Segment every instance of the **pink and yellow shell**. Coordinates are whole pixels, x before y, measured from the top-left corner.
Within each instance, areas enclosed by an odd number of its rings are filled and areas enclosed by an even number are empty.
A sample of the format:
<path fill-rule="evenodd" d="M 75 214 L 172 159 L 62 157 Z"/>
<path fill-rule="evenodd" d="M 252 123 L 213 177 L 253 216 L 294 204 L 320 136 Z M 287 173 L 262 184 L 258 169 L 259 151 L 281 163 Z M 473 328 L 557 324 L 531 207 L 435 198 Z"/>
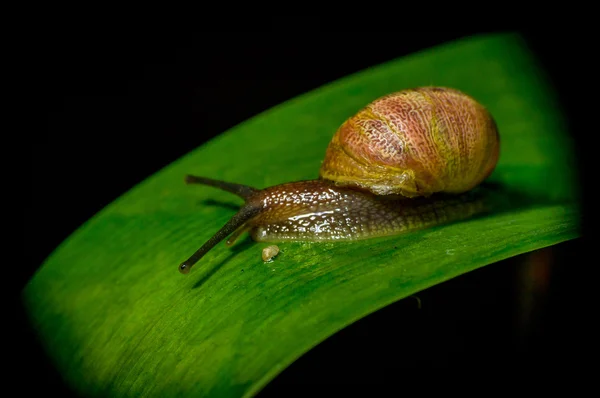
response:
<path fill-rule="evenodd" d="M 366 189 L 378 195 L 399 194 L 407 197 L 428 196 L 437 192 L 456 194 L 469 191 L 488 177 L 496 166 L 499 155 L 499 137 L 495 121 L 485 107 L 469 96 L 455 89 L 439 87 L 425 87 L 405 90 L 384 96 L 372 102 L 342 124 L 328 146 L 320 172 L 320 178 L 332 181 L 339 185 Z"/>

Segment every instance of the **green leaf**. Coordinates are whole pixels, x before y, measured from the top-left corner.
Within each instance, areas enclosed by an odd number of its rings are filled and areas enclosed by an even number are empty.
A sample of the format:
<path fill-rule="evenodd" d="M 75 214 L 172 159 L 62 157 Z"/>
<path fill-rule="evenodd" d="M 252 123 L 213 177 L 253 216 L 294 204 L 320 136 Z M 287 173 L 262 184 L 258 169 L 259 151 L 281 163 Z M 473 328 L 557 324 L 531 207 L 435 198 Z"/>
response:
<path fill-rule="evenodd" d="M 578 237 L 577 187 L 573 183 L 573 156 L 560 107 L 551 88 L 518 36 L 503 34 L 462 39 L 363 71 L 285 103 L 231 129 L 136 186 L 82 226 L 51 255 L 26 287 L 24 294 L 31 318 L 62 374 L 77 391 L 93 396 L 157 395 L 252 396 L 303 353 L 347 325 L 391 303 L 459 275 L 506 258 Z M 208 187 L 184 185 L 183 177 L 189 173 L 262 187 L 294 180 L 315 178 L 328 142 L 340 123 L 378 96 L 405 88 L 432 84 L 460 88 L 487 106 L 498 122 L 502 143 L 500 162 L 491 179 L 528 200 L 482 217 L 392 237 L 352 243 L 280 244 L 281 252 L 270 264 L 261 260 L 262 245 L 246 240 L 231 248 L 219 244 L 187 275 L 180 274 L 176 267 L 223 225 L 236 210 L 218 203 L 238 206 L 242 201 L 227 193 Z"/>

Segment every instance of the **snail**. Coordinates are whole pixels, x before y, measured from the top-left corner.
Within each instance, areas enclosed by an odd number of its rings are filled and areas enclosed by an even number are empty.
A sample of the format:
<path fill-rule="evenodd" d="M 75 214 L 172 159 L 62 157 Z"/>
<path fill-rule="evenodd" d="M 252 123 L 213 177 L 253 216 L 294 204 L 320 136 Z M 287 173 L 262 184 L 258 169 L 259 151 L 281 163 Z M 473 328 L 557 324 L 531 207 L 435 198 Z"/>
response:
<path fill-rule="evenodd" d="M 239 184 L 191 175 L 186 175 L 186 182 L 211 186 L 238 195 L 246 202 L 234 216 L 188 259 L 179 265 L 179 272 L 186 274 L 213 247 L 228 236 L 227 245 L 231 246 L 242 233 L 249 232 L 253 240 L 259 242 L 356 240 L 393 235 L 471 217 L 485 210 L 485 206 L 475 193 L 477 188 L 495 169 L 499 156 L 500 139 L 496 123 L 489 111 L 472 97 L 456 89 L 444 87 L 417 87 L 396 92 L 377 98 L 341 124 L 328 145 L 317 179 L 285 183 L 261 189 Z"/>

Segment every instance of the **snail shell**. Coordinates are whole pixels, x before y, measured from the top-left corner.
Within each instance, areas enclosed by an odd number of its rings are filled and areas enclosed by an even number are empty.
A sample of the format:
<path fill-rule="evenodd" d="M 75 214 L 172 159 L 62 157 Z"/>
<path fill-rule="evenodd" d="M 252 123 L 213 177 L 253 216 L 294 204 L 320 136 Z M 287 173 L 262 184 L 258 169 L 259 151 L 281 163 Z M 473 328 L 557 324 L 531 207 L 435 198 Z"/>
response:
<path fill-rule="evenodd" d="M 486 108 L 469 96 L 455 89 L 436 87 L 426 87 L 405 90 L 382 97 L 369 104 L 340 126 L 327 148 L 320 172 L 320 177 L 334 182 L 339 185 L 366 189 L 378 195 L 399 194 L 407 197 L 426 196 L 439 192 L 456 194 L 471 190 L 489 176 L 497 162 L 499 154 L 499 137 L 496 124 Z"/>

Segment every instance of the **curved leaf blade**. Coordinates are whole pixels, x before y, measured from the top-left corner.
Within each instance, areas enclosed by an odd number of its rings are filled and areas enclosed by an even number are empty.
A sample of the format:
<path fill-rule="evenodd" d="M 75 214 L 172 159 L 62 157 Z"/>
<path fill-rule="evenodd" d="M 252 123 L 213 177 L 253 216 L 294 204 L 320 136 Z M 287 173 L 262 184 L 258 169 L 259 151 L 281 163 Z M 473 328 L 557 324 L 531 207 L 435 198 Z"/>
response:
<path fill-rule="evenodd" d="M 381 307 L 471 270 L 506 258 L 578 237 L 578 211 L 571 167 L 571 151 L 560 109 L 531 57 L 516 35 L 490 35 L 462 40 L 369 69 L 289 101 L 234 128 L 182 158 L 129 191 L 80 228 L 53 253 L 28 284 L 24 293 L 32 320 L 66 379 L 84 395 L 157 395 L 250 396 L 256 393 L 296 358 L 343 327 Z M 176 265 L 205 241 L 231 216 L 235 210 L 205 202 L 215 201 L 237 205 L 241 202 L 227 193 L 205 187 L 191 187 L 183 184 L 183 175 L 190 173 L 263 187 L 287 181 L 315 178 L 327 144 L 340 123 L 376 97 L 404 88 L 429 84 L 453 86 L 474 96 L 488 107 L 498 122 L 502 141 L 501 161 L 490 179 L 534 199 L 533 203 L 474 219 L 399 236 L 360 242 L 315 244 L 285 243 L 275 261 L 264 265 L 259 254 L 264 246 L 245 241 L 231 249 L 219 244 L 187 277 L 178 273 Z"/>

